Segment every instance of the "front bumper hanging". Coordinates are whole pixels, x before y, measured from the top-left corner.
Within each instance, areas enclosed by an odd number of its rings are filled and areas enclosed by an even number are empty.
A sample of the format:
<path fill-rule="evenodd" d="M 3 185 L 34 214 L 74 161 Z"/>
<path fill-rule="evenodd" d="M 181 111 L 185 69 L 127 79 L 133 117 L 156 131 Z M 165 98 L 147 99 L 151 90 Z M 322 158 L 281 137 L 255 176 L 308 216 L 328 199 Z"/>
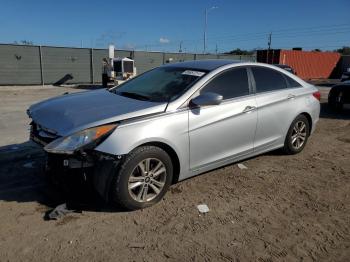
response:
<path fill-rule="evenodd" d="M 89 187 L 91 187 L 98 192 L 101 197 L 106 201 L 109 201 L 109 194 L 114 175 L 117 171 L 118 165 L 121 160 L 113 156 L 108 156 L 95 151 L 89 154 L 79 155 L 80 154 L 70 155 L 48 154 L 46 168 L 46 174 L 53 183 L 65 187 L 65 190 L 74 191 L 83 185 Z"/>

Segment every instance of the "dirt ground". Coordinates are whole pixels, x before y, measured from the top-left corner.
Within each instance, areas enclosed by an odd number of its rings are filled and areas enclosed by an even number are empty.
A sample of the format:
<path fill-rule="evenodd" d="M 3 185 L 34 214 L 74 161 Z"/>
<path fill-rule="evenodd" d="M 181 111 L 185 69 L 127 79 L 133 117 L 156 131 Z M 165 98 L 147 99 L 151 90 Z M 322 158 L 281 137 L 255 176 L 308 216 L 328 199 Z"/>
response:
<path fill-rule="evenodd" d="M 0 88 L 0 261 L 218 261 L 350 261 L 350 110 L 338 115 L 331 112 L 325 103 L 322 104 L 321 118 L 316 130 L 302 153 L 288 157 L 275 151 L 243 162 L 249 168 L 241 170 L 234 164 L 173 185 L 163 201 L 151 208 L 133 212 L 124 212 L 105 207 L 100 208 L 92 204 L 85 207 L 82 213 L 74 213 L 56 221 L 47 221 L 43 219 L 45 212 L 64 201 L 64 196 L 44 183 L 42 172 L 44 161 L 44 153 L 33 144 L 27 141 L 29 121 L 25 113 L 26 108 L 35 101 L 56 95 L 77 90 L 57 87 L 35 88 Z M 200 215 L 196 205 L 206 203 L 210 209 L 209 213 Z M 321 92 L 325 98 L 328 90 L 324 88 Z"/>

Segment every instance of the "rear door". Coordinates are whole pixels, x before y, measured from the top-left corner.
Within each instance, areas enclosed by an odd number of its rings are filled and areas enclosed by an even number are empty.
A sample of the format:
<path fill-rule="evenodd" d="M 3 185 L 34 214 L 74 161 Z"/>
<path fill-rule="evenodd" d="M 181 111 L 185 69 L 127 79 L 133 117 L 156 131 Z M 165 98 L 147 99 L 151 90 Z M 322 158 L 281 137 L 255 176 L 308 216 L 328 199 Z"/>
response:
<path fill-rule="evenodd" d="M 254 141 L 254 147 L 255 151 L 262 151 L 283 145 L 286 133 L 290 125 L 298 111 L 298 98 L 299 100 L 297 89 L 300 89 L 300 84 L 278 71 L 271 68 L 254 66 L 250 68 L 253 75 L 255 85 L 258 120 L 256 133 Z"/>
<path fill-rule="evenodd" d="M 254 95 L 251 91 L 246 68 L 242 67 L 241 68 L 231 69 L 221 73 L 213 79 L 200 90 L 201 94 L 207 92 L 213 92 L 222 95 L 224 100 L 221 104 L 217 105 L 195 108 L 189 110 L 189 127 L 190 149 L 190 166 L 192 170 L 216 164 L 234 157 L 250 153 L 253 151 L 253 143 L 257 119 L 256 104 Z"/>

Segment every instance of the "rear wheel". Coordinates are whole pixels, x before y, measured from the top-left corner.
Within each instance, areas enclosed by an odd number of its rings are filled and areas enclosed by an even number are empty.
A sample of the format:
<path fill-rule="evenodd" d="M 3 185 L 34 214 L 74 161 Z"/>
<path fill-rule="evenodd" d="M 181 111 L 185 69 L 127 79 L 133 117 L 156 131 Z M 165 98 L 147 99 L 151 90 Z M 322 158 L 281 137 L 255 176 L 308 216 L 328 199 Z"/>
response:
<path fill-rule="evenodd" d="M 163 149 L 153 146 L 144 146 L 136 149 L 126 156 L 126 157 L 116 171 L 115 178 L 112 188 L 112 197 L 116 204 L 130 210 L 133 210 L 147 207 L 156 203 L 162 199 L 171 183 L 173 174 L 173 169 L 172 162 L 168 154 Z"/>
<path fill-rule="evenodd" d="M 285 153 L 290 154 L 296 154 L 302 151 L 306 144 L 309 136 L 310 134 L 310 126 L 307 118 L 303 115 L 299 115 L 292 123 L 288 131 L 283 149 Z"/>

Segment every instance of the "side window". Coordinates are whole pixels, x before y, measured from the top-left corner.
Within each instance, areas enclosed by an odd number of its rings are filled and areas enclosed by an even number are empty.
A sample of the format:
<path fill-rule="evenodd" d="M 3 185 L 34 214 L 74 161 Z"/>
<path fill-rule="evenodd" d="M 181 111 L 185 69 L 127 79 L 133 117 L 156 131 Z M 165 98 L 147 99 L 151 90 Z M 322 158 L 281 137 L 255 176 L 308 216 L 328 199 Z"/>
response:
<path fill-rule="evenodd" d="M 302 85 L 297 82 L 293 79 L 288 76 L 285 75 L 286 81 L 287 79 L 288 87 L 290 88 L 301 87 Z"/>
<path fill-rule="evenodd" d="M 287 88 L 287 84 L 285 79 L 283 75 L 277 71 L 276 71 L 272 69 L 260 67 L 252 67 L 252 70 L 254 77 L 256 85 L 256 89 L 257 93 L 263 92 L 270 91 L 278 90 Z"/>
<path fill-rule="evenodd" d="M 237 68 L 239 69 L 234 69 L 226 71 L 222 73 L 217 76 L 204 87 L 201 91 L 201 93 L 211 92 L 219 94 L 223 96 L 223 99 L 228 99 L 237 97 L 247 95 L 249 94 L 249 90 L 248 77 L 246 68 Z"/>

